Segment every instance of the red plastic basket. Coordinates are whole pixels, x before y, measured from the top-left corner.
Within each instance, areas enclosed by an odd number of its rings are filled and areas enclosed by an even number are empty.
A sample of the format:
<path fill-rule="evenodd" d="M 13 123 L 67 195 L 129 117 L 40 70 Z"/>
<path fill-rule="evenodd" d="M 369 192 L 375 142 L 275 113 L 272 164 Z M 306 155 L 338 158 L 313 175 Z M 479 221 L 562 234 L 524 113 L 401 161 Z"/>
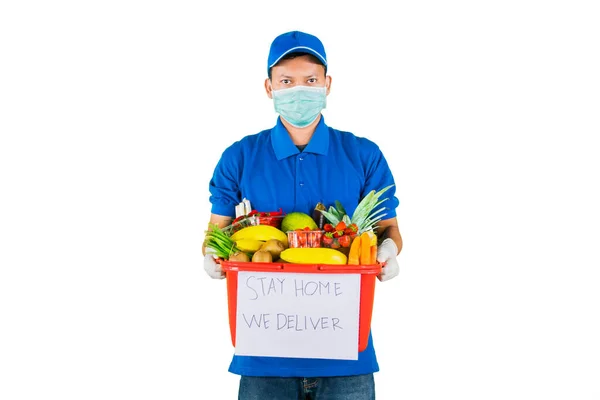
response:
<path fill-rule="evenodd" d="M 359 320 L 359 334 L 358 351 L 362 353 L 367 347 L 370 329 L 374 299 L 376 276 L 380 274 L 382 266 L 378 264 L 374 265 L 340 265 L 318 264 L 268 263 L 237 262 L 221 261 L 222 269 L 226 272 L 227 286 L 229 321 L 232 344 L 235 348 L 237 303 L 238 279 L 238 272 L 242 271 L 265 272 L 298 273 L 320 273 L 361 274 Z"/>

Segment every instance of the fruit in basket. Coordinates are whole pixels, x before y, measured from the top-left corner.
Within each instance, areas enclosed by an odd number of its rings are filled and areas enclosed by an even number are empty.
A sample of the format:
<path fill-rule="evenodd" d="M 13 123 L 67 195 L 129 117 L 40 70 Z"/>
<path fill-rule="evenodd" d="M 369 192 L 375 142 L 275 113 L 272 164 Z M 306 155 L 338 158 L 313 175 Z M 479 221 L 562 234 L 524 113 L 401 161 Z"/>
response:
<path fill-rule="evenodd" d="M 287 239 L 287 235 L 282 231 L 272 226 L 268 225 L 258 225 L 246 227 L 234 233 L 231 237 L 232 240 L 238 242 L 236 241 L 247 239 L 265 241 L 265 242 L 271 239 L 279 239 L 286 247 L 288 242 Z"/>
<path fill-rule="evenodd" d="M 357 233 L 361 234 L 366 231 L 371 231 L 375 229 L 377 223 L 387 214 L 384 207 L 376 209 L 377 207 L 387 200 L 387 198 L 380 200 L 381 195 L 394 185 L 390 185 L 378 191 L 371 190 L 359 203 L 351 217 L 347 215 L 345 210 L 339 201 L 335 201 L 335 206 L 330 206 L 328 211 L 321 211 L 330 224 L 335 229 L 341 222 L 345 223 L 346 227 L 354 225 L 357 227 Z"/>
<path fill-rule="evenodd" d="M 332 235 L 328 234 L 329 232 L 322 236 L 322 243 L 323 247 L 331 247 L 331 246 L 333 243 L 334 239 Z"/>
<path fill-rule="evenodd" d="M 270 217 L 278 217 L 283 215 L 283 211 L 280 207 L 279 211 L 264 212 L 256 211 L 258 210 L 253 210 L 247 215 L 250 216 L 255 216 L 263 218 Z"/>
<path fill-rule="evenodd" d="M 365 232 L 353 240 L 348 255 L 348 265 L 373 265 L 377 263 L 377 237 L 373 232 L 369 231 L 370 232 Z"/>
<path fill-rule="evenodd" d="M 334 226 L 331 224 L 325 224 L 323 229 L 327 232 L 338 232 L 337 236 L 339 237 L 343 234 L 356 234 L 358 231 L 358 226 L 351 222 L 348 226 L 345 221 L 342 220 Z"/>
<path fill-rule="evenodd" d="M 272 259 L 275 260 L 279 259 L 281 252 L 285 250 L 285 246 L 280 240 L 276 239 L 271 239 L 267 241 L 261 246 L 260 250 L 267 251 L 272 255 Z"/>
<path fill-rule="evenodd" d="M 360 236 L 361 243 L 360 254 L 360 263 L 363 265 L 368 265 L 375 263 L 371 259 L 371 237 L 368 232 L 363 232 Z"/>
<path fill-rule="evenodd" d="M 323 232 L 319 230 L 301 229 L 296 230 L 287 232 L 288 240 L 288 246 L 291 248 L 306 248 L 321 247 L 321 238 Z"/>
<path fill-rule="evenodd" d="M 341 252 L 334 249 L 326 248 L 289 248 L 280 253 L 280 258 L 290 263 L 303 264 L 332 264 L 341 265 L 347 263 L 347 257 Z"/>
<path fill-rule="evenodd" d="M 250 257 L 244 252 L 243 251 L 240 251 L 236 252 L 229 257 L 229 261 L 244 262 L 248 262 L 250 261 Z"/>
<path fill-rule="evenodd" d="M 273 257 L 272 257 L 271 253 L 265 250 L 260 250 L 256 252 L 255 252 L 253 256 L 252 257 L 252 262 L 267 263 L 269 263 L 273 261 Z"/>
<path fill-rule="evenodd" d="M 359 265 L 360 263 L 361 241 L 361 237 L 359 236 L 353 240 L 350 248 L 348 258 L 348 262 L 347 260 L 348 265 Z"/>
<path fill-rule="evenodd" d="M 335 226 L 328 224 L 325 226 L 326 232 L 322 238 L 322 247 L 337 249 L 346 255 L 348 255 L 351 244 L 358 234 L 357 233 L 358 230 L 355 224 L 346 225 L 345 221 L 341 221 Z"/>
<path fill-rule="evenodd" d="M 293 212 L 286 215 L 281 222 L 281 230 L 284 232 L 293 231 L 297 229 L 303 229 L 307 227 L 311 230 L 318 230 L 318 227 L 313 218 L 309 215 L 305 213 L 299 212 Z"/>
<path fill-rule="evenodd" d="M 338 241 L 341 247 L 350 247 L 350 245 L 352 241 L 352 239 L 350 235 L 344 235 L 340 237 L 339 236 Z"/>
<path fill-rule="evenodd" d="M 253 220 L 253 225 L 269 225 L 275 227 L 279 229 L 281 225 L 281 222 L 283 218 L 283 212 L 281 208 L 277 211 L 262 212 L 255 210 L 251 211 L 247 216 Z"/>
<path fill-rule="evenodd" d="M 242 251 L 245 252 L 249 253 L 253 253 L 257 251 L 264 245 L 265 241 L 252 239 L 240 239 L 235 242 L 236 247 Z"/>
<path fill-rule="evenodd" d="M 377 259 L 377 244 L 373 245 L 371 245 L 370 250 L 371 250 L 371 254 L 370 258 L 371 260 L 371 264 L 375 264 L 378 262 Z"/>

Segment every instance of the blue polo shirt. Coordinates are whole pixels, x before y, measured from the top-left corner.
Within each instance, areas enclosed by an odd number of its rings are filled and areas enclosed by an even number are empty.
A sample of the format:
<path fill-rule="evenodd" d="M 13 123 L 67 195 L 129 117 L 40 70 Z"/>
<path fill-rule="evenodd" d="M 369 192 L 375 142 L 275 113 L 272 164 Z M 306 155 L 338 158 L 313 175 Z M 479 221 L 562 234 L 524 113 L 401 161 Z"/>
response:
<path fill-rule="evenodd" d="M 285 213 L 297 211 L 311 215 L 316 204 L 321 201 L 327 208 L 339 199 L 348 214 L 352 215 L 360 200 L 371 190 L 379 190 L 395 182 L 380 148 L 370 140 L 328 127 L 322 116 L 310 141 L 302 153 L 294 144 L 279 117 L 275 127 L 243 138 L 226 149 L 216 167 L 209 188 L 213 214 L 235 217 L 235 206 L 244 198 L 249 199 L 253 209 L 260 211 L 273 211 L 282 208 Z M 366 350 L 359 353 L 358 360 L 336 360 L 268 357 L 234 356 L 228 371 L 236 374 L 252 376 L 307 377 L 342 376 L 371 373 L 379 370 L 371 335 Z M 381 205 L 387 207 L 387 214 L 384 219 L 395 217 L 398 204 L 394 186 L 384 193 L 383 198 L 389 198 Z"/>

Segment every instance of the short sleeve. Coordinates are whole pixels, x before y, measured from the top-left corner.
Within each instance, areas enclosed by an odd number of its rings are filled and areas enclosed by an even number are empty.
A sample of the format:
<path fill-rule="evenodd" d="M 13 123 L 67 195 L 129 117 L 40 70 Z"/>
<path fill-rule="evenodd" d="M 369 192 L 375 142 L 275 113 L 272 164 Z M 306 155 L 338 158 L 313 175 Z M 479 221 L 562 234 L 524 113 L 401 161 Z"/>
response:
<path fill-rule="evenodd" d="M 226 216 L 235 217 L 235 206 L 241 202 L 241 193 L 239 184 L 241 177 L 242 156 L 240 152 L 238 142 L 225 150 L 215 169 L 209 184 L 210 197 L 209 200 L 212 204 L 211 213 Z"/>
<path fill-rule="evenodd" d="M 396 189 L 394 177 L 383 154 L 378 146 L 372 142 L 368 141 L 362 148 L 364 151 L 362 156 L 364 161 L 365 171 L 365 184 L 361 196 L 361 200 L 365 196 L 372 190 L 379 191 L 387 186 L 394 185 L 382 194 L 380 200 L 387 199 L 377 208 L 385 207 L 386 214 L 382 219 L 387 219 L 397 217 L 396 209 L 400 203 L 396 195 Z"/>

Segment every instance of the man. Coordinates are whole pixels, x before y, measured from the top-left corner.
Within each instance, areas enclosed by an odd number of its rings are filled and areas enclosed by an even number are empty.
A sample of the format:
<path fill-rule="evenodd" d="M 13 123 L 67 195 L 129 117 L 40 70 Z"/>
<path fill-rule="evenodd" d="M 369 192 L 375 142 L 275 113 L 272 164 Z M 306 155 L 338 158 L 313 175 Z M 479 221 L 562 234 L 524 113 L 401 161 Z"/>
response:
<path fill-rule="evenodd" d="M 210 221 L 224 227 L 230 224 L 235 216 L 235 206 L 245 198 L 250 200 L 254 210 L 267 211 L 282 208 L 284 212 L 300 211 L 311 215 L 316 204 L 320 202 L 328 206 L 339 200 L 350 216 L 362 198 L 373 189 L 377 191 L 395 182 L 384 156 L 375 143 L 347 132 L 339 131 L 327 126 L 321 113 L 331 88 L 332 78 L 327 75 L 327 61 L 324 46 L 317 37 L 303 32 L 294 31 L 280 35 L 272 42 L 268 59 L 268 77 L 265 81 L 266 95 L 274 101 L 275 110 L 279 115 L 275 127 L 243 138 L 226 149 L 217 165 L 210 183 L 210 199 L 212 206 Z M 241 375 L 238 399 L 287 399 L 366 400 L 375 398 L 373 373 L 379 369 L 370 335 L 367 349 L 359 354 L 358 360 L 343 360 L 234 356 L 228 371 Z M 379 242 L 377 260 L 386 263 L 379 278 L 382 282 L 397 276 L 399 269 L 396 258 L 402 248 L 402 241 L 397 222 L 395 210 L 399 204 L 393 187 L 382 196 L 388 199 L 381 205 L 387 207 L 386 219 L 379 222 L 377 232 Z M 224 278 L 223 273 L 211 254 L 206 254 L 204 264 L 205 270 L 213 278 Z"/>

